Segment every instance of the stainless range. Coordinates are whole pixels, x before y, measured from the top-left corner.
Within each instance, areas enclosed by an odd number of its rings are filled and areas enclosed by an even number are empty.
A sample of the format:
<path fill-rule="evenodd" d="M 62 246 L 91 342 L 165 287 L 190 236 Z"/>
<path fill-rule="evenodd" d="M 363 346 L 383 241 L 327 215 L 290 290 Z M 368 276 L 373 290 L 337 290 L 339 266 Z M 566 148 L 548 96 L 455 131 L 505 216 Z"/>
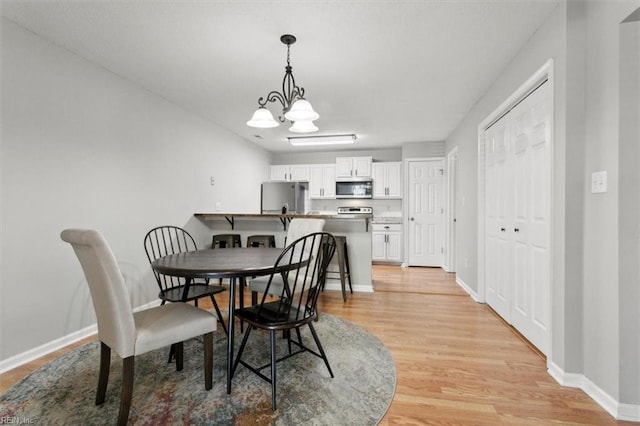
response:
<path fill-rule="evenodd" d="M 338 207 L 337 209 L 337 213 L 340 214 L 371 214 L 374 212 L 373 211 L 372 207 Z"/>

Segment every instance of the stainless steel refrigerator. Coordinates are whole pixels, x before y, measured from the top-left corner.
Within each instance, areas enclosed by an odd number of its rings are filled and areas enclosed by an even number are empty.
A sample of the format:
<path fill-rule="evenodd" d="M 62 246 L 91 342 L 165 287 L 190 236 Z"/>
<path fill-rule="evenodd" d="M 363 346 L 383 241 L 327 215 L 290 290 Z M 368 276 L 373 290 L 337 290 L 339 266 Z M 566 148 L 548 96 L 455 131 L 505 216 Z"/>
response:
<path fill-rule="evenodd" d="M 302 184 L 295 182 L 266 182 L 262 184 L 261 197 L 261 213 L 281 213 L 286 211 L 286 213 L 294 213 L 305 214 L 305 188 Z"/>

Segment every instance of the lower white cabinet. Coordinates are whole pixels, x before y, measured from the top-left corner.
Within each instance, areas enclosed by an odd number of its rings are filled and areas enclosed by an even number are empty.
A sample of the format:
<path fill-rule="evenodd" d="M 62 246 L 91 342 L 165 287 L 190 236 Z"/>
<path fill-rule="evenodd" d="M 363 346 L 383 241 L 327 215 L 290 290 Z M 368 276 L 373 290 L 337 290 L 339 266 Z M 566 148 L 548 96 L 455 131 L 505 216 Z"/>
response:
<path fill-rule="evenodd" d="M 402 224 L 372 224 L 372 261 L 402 263 Z"/>

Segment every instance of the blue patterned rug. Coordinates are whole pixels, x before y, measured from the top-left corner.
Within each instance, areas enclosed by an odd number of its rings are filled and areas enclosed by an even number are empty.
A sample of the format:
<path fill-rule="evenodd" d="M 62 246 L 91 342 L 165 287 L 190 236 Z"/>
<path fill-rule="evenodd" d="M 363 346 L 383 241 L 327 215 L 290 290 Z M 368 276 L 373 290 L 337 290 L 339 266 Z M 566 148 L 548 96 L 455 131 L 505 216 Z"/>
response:
<path fill-rule="evenodd" d="M 181 424 L 204 425 L 297 425 L 301 424 L 324 425 L 375 425 L 381 420 L 392 400 L 396 383 L 395 365 L 390 353 L 378 339 L 353 323 L 323 313 L 315 326 L 336 378 L 331 378 L 322 360 L 306 352 L 278 363 L 277 411 L 271 411 L 270 385 L 242 366 L 238 367 L 233 380 L 231 395 L 226 395 L 225 364 L 226 338 L 221 331 L 216 333 L 214 347 L 214 388 L 207 392 L 204 388 L 202 340 L 197 338 L 184 343 L 184 371 L 176 372 L 174 364 L 166 364 L 167 348 L 136 357 L 133 398 L 129 422 L 138 425 Z M 0 418 L 11 418 L 29 421 L 33 424 L 115 424 L 120 402 L 122 361 L 114 353 L 105 403 L 99 406 L 94 405 L 99 362 L 99 345 L 97 341 L 73 350 L 24 378 L 0 397 Z M 247 346 L 247 357 L 269 361 L 268 334 L 254 331 Z M 307 327 L 302 332 L 305 342 L 315 348 L 309 332 Z M 278 349 L 286 350 L 285 341 L 278 339 Z"/>

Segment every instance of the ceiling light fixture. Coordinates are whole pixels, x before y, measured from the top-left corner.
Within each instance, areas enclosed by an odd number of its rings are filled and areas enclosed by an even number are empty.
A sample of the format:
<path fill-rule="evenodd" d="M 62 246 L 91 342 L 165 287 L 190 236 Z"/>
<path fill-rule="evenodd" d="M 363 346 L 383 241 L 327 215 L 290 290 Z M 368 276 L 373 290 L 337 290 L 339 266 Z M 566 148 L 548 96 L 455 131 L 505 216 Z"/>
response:
<path fill-rule="evenodd" d="M 330 135 L 298 137 L 293 136 L 288 138 L 290 144 L 294 146 L 312 146 L 323 145 L 346 144 L 354 144 L 357 138 L 355 134 L 343 134 L 341 135 Z"/>
<path fill-rule="evenodd" d="M 309 133 L 319 130 L 312 122 L 320 117 L 313 109 L 310 103 L 304 99 L 304 88 L 297 86 L 295 82 L 290 64 L 290 46 L 295 43 L 297 37 L 287 34 L 281 36 L 280 41 L 287 46 L 287 64 L 285 68 L 285 74 L 282 84 L 282 93 L 275 91 L 270 91 L 266 97 L 260 97 L 258 100 L 259 107 L 247 123 L 247 126 L 261 128 L 271 128 L 279 126 L 279 123 L 274 119 L 272 114 L 266 107 L 267 103 L 278 101 L 282 104 L 283 112 L 283 116 L 279 116 L 279 122 L 284 122 L 286 118 L 294 123 L 288 130 L 299 133 Z"/>

